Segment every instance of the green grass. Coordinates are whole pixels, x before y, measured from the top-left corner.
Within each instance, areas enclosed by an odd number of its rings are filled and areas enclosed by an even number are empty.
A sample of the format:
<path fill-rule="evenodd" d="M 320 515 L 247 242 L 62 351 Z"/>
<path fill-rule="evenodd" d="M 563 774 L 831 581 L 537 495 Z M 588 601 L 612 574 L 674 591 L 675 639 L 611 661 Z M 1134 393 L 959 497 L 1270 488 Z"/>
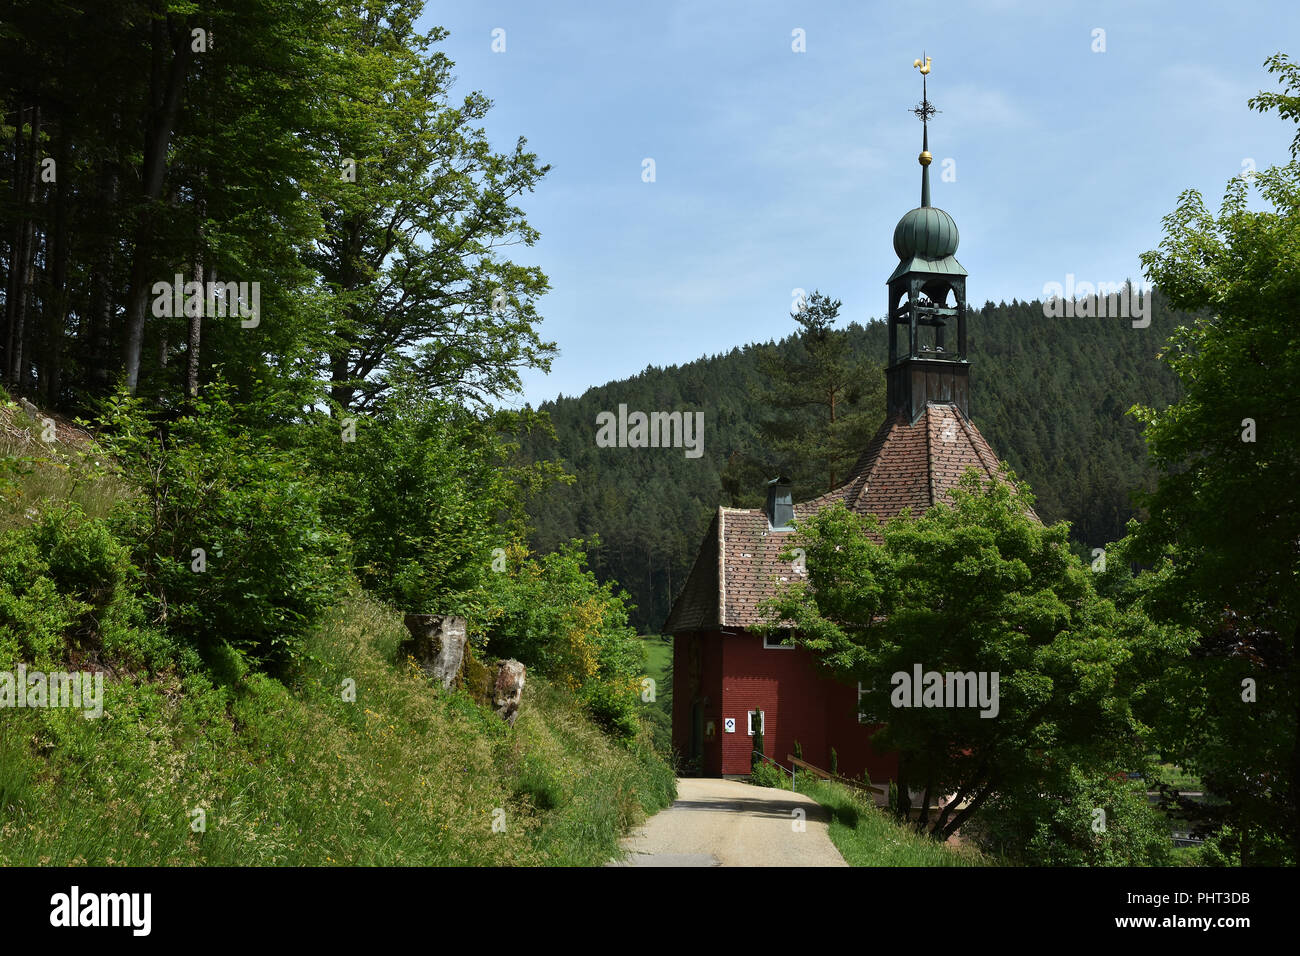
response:
<path fill-rule="evenodd" d="M 109 460 L 89 434 L 61 418 L 56 424 L 53 441 L 45 442 L 43 422 L 34 420 L 0 388 L 0 530 L 20 526 L 30 521 L 30 511 L 44 501 L 75 502 L 89 517 L 104 517 L 125 492 L 125 486 L 111 473 Z"/>
<path fill-rule="evenodd" d="M 645 650 L 647 673 L 660 686 L 666 686 L 670 679 L 673 649 L 671 639 L 665 640 L 657 635 L 642 636 L 643 645 Z"/>
<path fill-rule="evenodd" d="M 655 681 L 656 693 L 656 706 L 671 718 L 672 702 L 672 663 L 673 647 L 670 639 L 666 640 L 656 635 L 642 637 L 642 645 L 644 649 L 646 664 L 646 674 Z"/>
<path fill-rule="evenodd" d="M 1180 767 L 1172 763 L 1159 763 L 1159 780 L 1180 791 L 1203 791 L 1203 786 L 1199 777 L 1192 773 L 1185 771 Z"/>
<path fill-rule="evenodd" d="M 656 696 L 654 703 L 645 703 L 642 713 L 643 722 L 649 727 L 656 750 L 668 760 L 674 760 L 672 741 L 672 639 L 665 639 L 657 635 L 644 635 L 641 639 L 646 665 L 646 675 L 655 681 Z"/>
<path fill-rule="evenodd" d="M 797 789 L 816 800 L 833 814 L 828 831 L 832 841 L 850 866 L 980 866 L 995 865 L 993 861 L 970 847 L 954 848 L 936 842 L 896 823 L 887 813 L 877 808 L 871 800 L 839 784 L 800 776 Z"/>
<path fill-rule="evenodd" d="M 123 674 L 105 681 L 105 715 L 94 721 L 67 710 L 8 710 L 0 718 L 0 865 L 597 865 L 612 857 L 626 828 L 672 801 L 676 784 L 669 768 L 642 739 L 628 747 L 617 744 L 589 723 L 569 693 L 530 673 L 514 729 L 462 692 L 435 690 L 418 670 L 393 663 L 404 632 L 399 615 L 359 595 L 339 607 L 310 642 L 314 657 L 293 686 L 247 671 L 234 658 L 152 676 Z M 192 810 L 206 811 L 206 832 L 191 830 Z M 344 680 L 355 680 L 356 702 L 343 700 Z"/>

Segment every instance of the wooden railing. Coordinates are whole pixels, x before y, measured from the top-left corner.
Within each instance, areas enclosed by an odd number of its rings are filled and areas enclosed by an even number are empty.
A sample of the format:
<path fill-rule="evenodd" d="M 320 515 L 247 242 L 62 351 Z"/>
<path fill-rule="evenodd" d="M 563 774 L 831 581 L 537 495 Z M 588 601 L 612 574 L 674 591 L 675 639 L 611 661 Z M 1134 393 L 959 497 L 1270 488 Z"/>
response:
<path fill-rule="evenodd" d="M 860 780 L 854 780 L 842 777 L 820 768 L 789 754 L 787 758 L 794 767 L 808 772 L 821 779 L 834 781 L 843 784 L 852 788 L 869 792 L 873 797 L 880 797 L 887 801 L 888 797 L 888 787 L 884 785 L 870 784 Z"/>

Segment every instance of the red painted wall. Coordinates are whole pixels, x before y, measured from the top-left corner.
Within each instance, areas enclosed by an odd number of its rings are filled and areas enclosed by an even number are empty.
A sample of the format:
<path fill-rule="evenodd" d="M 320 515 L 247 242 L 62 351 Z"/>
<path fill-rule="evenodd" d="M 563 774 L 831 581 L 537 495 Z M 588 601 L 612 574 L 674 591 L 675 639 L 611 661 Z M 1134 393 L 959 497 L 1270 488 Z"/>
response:
<path fill-rule="evenodd" d="M 829 770 L 831 747 L 836 748 L 840 775 L 858 777 L 866 770 L 874 783 L 896 778 L 897 760 L 893 753 L 877 753 L 870 745 L 871 734 L 878 728 L 857 723 L 857 687 L 834 681 L 816 662 L 815 656 L 803 649 L 764 649 L 762 638 L 743 632 L 733 635 L 679 635 L 674 638 L 674 744 L 683 755 L 689 750 L 691 701 L 705 698 L 704 719 L 716 721 L 716 740 L 705 743 L 701 772 L 710 775 L 749 774 L 753 739 L 747 732 L 748 712 L 757 708 L 765 712 L 765 754 L 785 765 L 797 739 L 802 744 L 803 760 Z M 729 717 L 736 719 L 736 732 L 726 734 L 723 721 Z"/>
<path fill-rule="evenodd" d="M 705 729 L 712 720 L 716 732 L 711 740 L 704 735 L 701 757 L 700 773 L 706 776 L 722 776 L 722 748 L 723 726 L 721 716 L 722 656 L 722 634 L 711 633 L 675 635 L 673 645 L 673 743 L 683 761 L 690 757 L 692 705 L 697 700 L 701 701 L 702 725 Z"/>

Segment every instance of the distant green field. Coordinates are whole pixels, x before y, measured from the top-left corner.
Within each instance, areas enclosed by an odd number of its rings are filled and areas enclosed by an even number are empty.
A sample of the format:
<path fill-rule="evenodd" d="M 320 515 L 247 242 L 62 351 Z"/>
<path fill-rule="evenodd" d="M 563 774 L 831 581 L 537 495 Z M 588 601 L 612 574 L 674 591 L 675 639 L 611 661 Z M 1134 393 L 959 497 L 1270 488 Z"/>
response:
<path fill-rule="evenodd" d="M 1199 776 L 1186 771 L 1172 763 L 1160 763 L 1160 778 L 1167 784 L 1181 791 L 1198 791 L 1204 789 Z"/>
<path fill-rule="evenodd" d="M 643 635 L 641 638 L 646 660 L 646 675 L 655 681 L 655 695 L 653 703 L 646 702 L 644 715 L 651 726 L 656 750 L 666 757 L 672 754 L 672 677 L 671 673 L 672 651 L 671 637 L 667 640 L 658 635 Z"/>
<path fill-rule="evenodd" d="M 655 680 L 657 686 L 661 692 L 671 684 L 672 645 L 671 638 L 666 640 L 658 635 L 646 635 L 641 638 L 645 648 L 648 676 Z"/>

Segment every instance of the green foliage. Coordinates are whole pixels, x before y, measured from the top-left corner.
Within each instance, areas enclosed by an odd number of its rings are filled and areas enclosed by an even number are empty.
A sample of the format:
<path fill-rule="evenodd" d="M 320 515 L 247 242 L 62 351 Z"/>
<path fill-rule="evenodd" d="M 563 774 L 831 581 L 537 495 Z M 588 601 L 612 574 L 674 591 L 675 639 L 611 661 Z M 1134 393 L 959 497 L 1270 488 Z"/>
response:
<path fill-rule="evenodd" d="M 314 431 L 313 455 L 320 473 L 330 475 L 324 508 L 331 523 L 351 535 L 360 582 L 375 594 L 406 611 L 424 613 L 472 613 L 467 601 L 490 570 L 493 548 L 504 542 L 506 533 L 499 520 L 516 508 L 516 489 L 504 467 L 507 450 L 499 438 L 499 423 L 403 387 L 370 416 L 355 418 L 355 441 L 344 441 L 338 420 L 320 421 Z"/>
<path fill-rule="evenodd" d="M 1300 425 L 1293 411 L 1300 399 L 1300 332 L 1294 319 L 1294 304 L 1300 292 L 1300 161 L 1291 161 L 1230 182 L 1217 215 L 1210 212 L 1196 190 L 1186 190 L 1164 222 L 1165 234 L 1159 248 L 1142 256 L 1149 277 L 1165 289 L 1173 304 L 1202 316 L 1177 330 L 1163 356 L 1182 384 L 1184 397 L 1164 408 L 1136 407 L 1153 463 L 1164 472 L 1155 490 L 1142 499 L 1151 517 L 1132 528 L 1131 557 L 1150 569 L 1136 585 L 1136 596 L 1157 619 L 1197 629 L 1200 643 L 1193 659 L 1171 661 L 1167 691 L 1150 713 L 1179 763 L 1198 773 L 1211 791 L 1229 802 L 1222 815 L 1239 836 L 1242 862 L 1276 865 L 1300 861 L 1300 765 L 1296 761 L 1300 706 L 1300 555 L 1300 513 L 1294 493 L 1300 471 Z M 1300 67 L 1279 54 L 1267 62 L 1288 92 L 1259 94 L 1250 104 L 1294 120 L 1300 113 Z M 1247 207 L 1252 188 L 1268 207 L 1258 212 Z"/>
<path fill-rule="evenodd" d="M 394 671 L 389 659 L 406 634 L 398 614 L 365 598 L 351 598 L 328 612 L 310 638 L 315 654 L 302 665 L 298 691 L 227 658 L 229 680 L 219 680 L 196 658 L 148 677 L 105 680 L 105 719 L 89 720 L 68 711 L 10 711 L 0 725 L 0 865 L 368 865 L 599 866 L 618 854 L 618 841 L 628 827 L 673 801 L 673 771 L 640 737 L 623 747 L 592 726 L 571 694 L 532 674 L 514 730 L 461 692 L 433 694 L 421 674 Z M 206 833 L 191 832 L 189 811 L 206 809 Z M 340 699 L 343 678 L 356 680 L 357 702 Z M 504 809 L 506 830 L 493 833 L 493 808 Z"/>
<path fill-rule="evenodd" d="M 798 789 L 817 801 L 832 814 L 829 830 L 831 840 L 850 866 L 896 867 L 903 866 L 942 867 L 996 865 L 996 860 L 986 856 L 969 846 L 958 848 L 942 845 L 895 821 L 891 815 L 876 807 L 871 799 L 840 784 L 817 780 L 809 774 L 799 774 Z"/>
<path fill-rule="evenodd" d="M 1241 834 L 1230 825 L 1224 827 L 1207 837 L 1198 849 L 1197 862 L 1200 866 L 1215 867 L 1239 867 L 1241 863 L 1241 851 L 1242 847 Z"/>
<path fill-rule="evenodd" d="M 976 831 L 982 844 L 1020 864 L 1035 866 L 1156 866 L 1170 864 L 1172 847 L 1167 822 L 1147 800 L 1145 784 L 1111 776 L 1088 777 L 1073 769 L 1050 790 L 1007 800 L 994 796 Z"/>
<path fill-rule="evenodd" d="M 516 659 L 576 692 L 595 719 L 617 736 L 628 737 L 638 730 L 639 684 L 645 669 L 644 651 L 634 629 L 628 625 L 625 596 L 607 584 L 601 585 L 589 569 L 580 542 L 570 542 L 556 552 L 536 558 L 519 544 L 507 548 L 505 570 L 492 573 L 484 580 L 477 629 L 487 648 L 498 657 Z"/>
<path fill-rule="evenodd" d="M 138 401 L 120 394 L 105 405 L 104 422 L 109 431 L 104 441 L 135 493 L 121 501 L 114 523 L 122 539 L 130 543 L 137 566 L 143 571 L 155 618 L 172 633 L 205 651 L 226 643 L 271 666 L 281 666 L 302 656 L 306 634 L 346 582 L 345 538 L 329 527 L 321 514 L 318 486 L 306 478 L 301 457 L 277 448 L 267 437 L 245 429 L 222 389 L 214 386 L 195 400 L 192 411 L 165 425 Z"/>
<path fill-rule="evenodd" d="M 28 526 L 0 532 L 0 667 L 9 667 L 21 660 L 47 670 L 63 665 L 74 650 L 81 658 L 107 659 L 126 667 L 157 667 L 170 655 L 171 647 L 159 634 L 145 627 L 128 548 L 118 541 L 103 520 L 86 518 L 75 506 L 51 507 Z"/>
<path fill-rule="evenodd" d="M 335 402 L 350 410 L 371 406 L 405 370 L 414 372 L 429 392 L 480 402 L 514 392 L 522 368 L 547 368 L 555 347 L 537 336 L 537 301 L 549 285 L 540 268 L 512 261 L 507 250 L 538 240 L 519 204 L 548 171 L 521 139 L 496 152 L 484 130 L 493 103 L 479 91 L 453 98 L 454 64 L 440 48 L 448 33 L 442 26 L 420 30 L 424 0 L 387 0 L 361 4 L 285 3 L 280 0 L 214 0 L 166 5 L 127 0 L 108 8 L 90 2 L 54 7 L 32 0 L 12 0 L 0 36 L 0 90 L 7 105 L 0 143 L 6 156 L 4 196 L 19 197 L 16 182 L 33 182 L 29 198 L 0 203 L 0 234 L 31 234 L 30 247 L 54 250 L 28 267 L 17 245 L 6 251 L 4 275 L 33 287 L 21 350 L 46 406 L 85 408 L 87 396 L 107 394 L 125 352 L 131 390 L 167 405 L 185 400 L 190 373 L 201 385 L 218 372 L 246 397 L 270 382 L 309 408 L 320 379 L 330 382 Z M 182 278 L 257 283 L 263 320 L 249 328 L 213 305 L 202 318 L 200 341 L 189 346 L 192 316 L 151 314 L 152 284 Z M 215 39 L 200 53 L 181 40 L 194 29 Z M 37 175 L 47 156 L 58 161 L 58 181 Z M 1 363 L 6 381 L 20 363 L 8 348 Z"/>
<path fill-rule="evenodd" d="M 729 462 L 721 480 L 728 485 L 761 473 L 764 462 L 777 469 L 766 477 L 781 473 L 796 479 L 796 489 L 808 498 L 841 485 L 879 424 L 884 406 L 884 376 L 860 349 L 855 349 L 854 334 L 861 327 L 835 328 L 841 302 L 814 290 L 802 311 L 791 313 L 799 329 L 793 342 L 759 347 L 756 354 L 762 384 L 754 393 L 755 405 L 764 410 L 760 428 L 766 462 L 738 456 Z"/>
<path fill-rule="evenodd" d="M 538 673 L 516 734 L 465 692 L 384 694 L 387 673 L 368 658 L 369 693 L 391 709 L 338 708 L 337 682 L 296 697 L 258 665 L 307 681 L 324 667 L 310 643 L 339 594 L 351 591 L 349 533 L 364 583 L 405 609 L 463 612 L 475 622 L 480 648 L 501 611 L 486 585 L 493 548 L 523 536 L 521 502 L 555 478 L 557 467 L 519 460 L 512 440 L 542 420 L 532 412 L 490 412 L 489 405 L 516 391 L 524 368 L 547 368 L 555 348 L 536 334 L 545 274 L 507 259 L 503 248 L 538 239 L 518 203 L 547 172 L 522 139 L 496 153 L 482 126 L 492 103 L 476 91 L 455 102 L 444 28 L 419 29 L 423 0 L 392 0 L 339 7 L 263 0 L 51 6 L 17 0 L 0 31 L 0 86 L 8 109 L 0 134 L 12 196 L 0 209 L 7 288 L 28 290 L 0 349 L 0 376 L 49 409 L 86 410 L 111 391 L 123 356 L 126 388 L 106 403 L 106 455 L 114 480 L 93 479 L 103 511 L 67 485 L 93 473 L 63 450 L 26 451 L 28 425 L 13 428 L 7 392 L 0 403 L 0 656 L 52 663 L 86 655 L 113 668 L 107 721 L 91 726 L 33 713 L 0 724 L 0 806 L 32 813 L 16 831 L 0 819 L 0 861 L 337 862 L 324 848 L 348 847 L 351 862 L 601 862 L 636 813 L 671 798 L 672 776 L 637 717 L 635 682 L 643 667 L 622 599 L 558 559 L 533 604 L 553 608 L 556 630 L 532 650 L 561 676 L 558 691 Z M 247 323 L 187 287 L 182 314 L 149 309 L 156 283 L 174 277 L 250 286 L 259 321 Z M 512 808 L 511 839 L 487 841 L 468 823 L 496 804 Z M 221 803 L 226 824 L 195 838 L 178 807 Z M 296 748 L 324 727 L 358 730 L 369 736 L 362 746 L 343 731 L 319 754 Z M 338 442 L 339 417 L 359 417 L 357 443 Z M 427 801 L 436 788 L 472 790 L 463 800 Z M 411 768 L 438 765 L 436 784 L 414 783 Z M 406 751 L 382 737 L 398 725 L 416 744 Z M 593 716 L 621 739 L 616 753 L 586 718 Z M 57 159 L 58 179 L 37 174 L 45 159 Z M 192 29 L 211 41 L 199 56 L 189 41 Z M 384 766 L 373 775 L 335 763 Z M 315 428 L 323 404 L 335 418 Z M 44 503 L 76 500 L 80 512 Z"/>
<path fill-rule="evenodd" d="M 670 711 L 656 706 L 645 706 L 640 710 L 639 715 L 643 724 L 649 731 L 651 744 L 655 752 L 666 758 L 671 758 L 673 754 L 672 729 L 672 719 Z"/>
<path fill-rule="evenodd" d="M 0 662 L 6 667 L 23 660 L 45 666 L 62 655 L 74 623 L 90 608 L 60 593 L 29 529 L 5 531 L 0 539 Z"/>
<path fill-rule="evenodd" d="M 785 789 L 791 789 L 791 781 L 789 775 L 785 773 L 778 767 L 766 760 L 755 757 L 748 782 L 755 786 Z"/>
<path fill-rule="evenodd" d="M 325 61 L 337 97 L 319 121 L 323 129 L 302 144 L 316 160 L 320 174 L 315 189 L 327 237 L 308 258 L 330 293 L 324 307 L 329 329 L 325 342 L 333 401 L 349 411 L 384 394 L 395 379 L 416 383 L 424 393 L 473 403 L 500 399 L 518 390 L 522 368 L 548 369 L 556 346 L 538 337 L 536 300 L 550 288 L 540 268 L 516 264 L 500 254 L 504 247 L 533 244 L 539 236 L 515 201 L 536 187 L 548 170 L 520 137 L 507 152 L 494 152 L 482 127 L 492 102 L 473 90 L 458 102 L 452 100 L 453 62 L 436 46 L 448 36 L 443 26 L 417 31 L 424 0 L 387 0 L 383 4 L 342 6 L 329 26 L 330 42 L 341 54 Z M 339 175 L 340 156 L 355 159 L 355 176 Z"/>
<path fill-rule="evenodd" d="M 639 710 L 621 685 L 592 679 L 583 687 L 578 698 L 595 723 L 612 736 L 623 739 L 630 739 L 638 733 L 641 727 Z"/>
<path fill-rule="evenodd" d="M 20 493 L 20 478 L 28 473 L 32 461 L 31 457 L 22 457 L 4 453 L 0 458 L 0 503 L 14 500 Z"/>
<path fill-rule="evenodd" d="M 655 697 L 653 701 L 645 701 L 643 692 L 639 705 L 639 714 L 644 725 L 648 728 L 655 751 L 670 760 L 674 753 L 672 737 L 673 689 L 673 642 L 670 636 L 649 635 L 640 638 L 644 653 L 646 676 L 654 681 Z"/>
<path fill-rule="evenodd" d="M 129 552 L 114 539 L 111 532 L 103 522 L 78 520 L 83 517 L 76 509 L 46 512 L 41 522 L 32 527 L 32 540 L 48 566 L 53 581 L 62 593 L 98 612 L 119 601 L 130 570 Z"/>
<path fill-rule="evenodd" d="M 916 518 L 905 512 L 884 526 L 835 506 L 803 521 L 797 535 L 807 554 L 808 581 L 795 584 L 767 606 L 840 676 L 863 683 L 865 709 L 888 718 L 876 742 L 900 753 L 900 783 L 931 794 L 953 793 L 970 802 L 973 814 L 994 792 L 1013 805 L 1059 789 L 1070 773 L 1106 774 L 1141 768 L 1146 758 L 1138 744 L 1147 730 L 1132 712 L 1131 700 L 1145 692 L 1171 660 L 1186 652 L 1186 636 L 1154 627 L 1137 610 L 1121 611 L 1094 591 L 1091 572 L 1069 551 L 1065 526 L 1041 526 L 1028 510 L 1033 501 L 1012 476 L 982 484 L 972 469 L 947 502 Z M 975 706 L 894 707 L 898 672 L 910 676 L 918 663 L 924 672 L 954 672 L 998 675 L 998 709 L 990 718 Z M 940 815 L 936 836 L 948 837 L 964 820 L 951 806 Z"/>

